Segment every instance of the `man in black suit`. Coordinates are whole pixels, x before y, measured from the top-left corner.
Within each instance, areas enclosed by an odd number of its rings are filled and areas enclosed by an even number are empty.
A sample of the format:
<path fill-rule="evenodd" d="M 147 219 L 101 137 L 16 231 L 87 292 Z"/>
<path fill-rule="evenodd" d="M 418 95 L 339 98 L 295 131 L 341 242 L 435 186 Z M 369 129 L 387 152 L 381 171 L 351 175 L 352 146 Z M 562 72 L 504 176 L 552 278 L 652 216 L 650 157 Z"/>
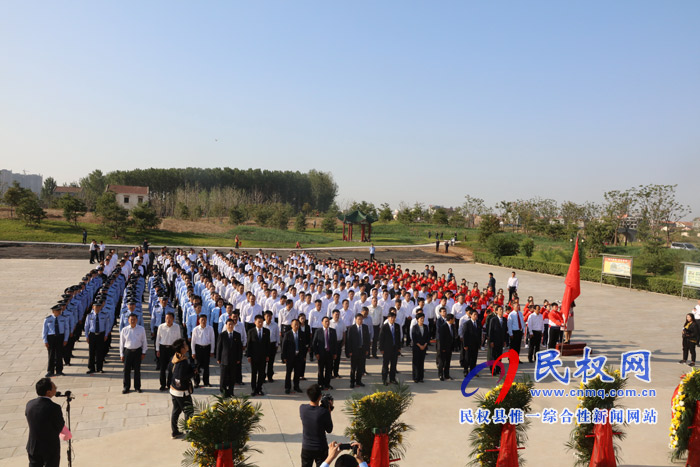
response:
<path fill-rule="evenodd" d="M 481 344 L 482 332 L 481 326 L 478 320 L 478 311 L 471 309 L 468 311 L 470 319 L 464 323 L 464 329 L 462 333 L 462 345 L 465 352 L 465 375 L 475 368 L 479 349 Z"/>
<path fill-rule="evenodd" d="M 323 389 L 333 389 L 330 383 L 333 366 L 333 362 L 336 357 L 337 338 L 335 329 L 330 328 L 330 320 L 327 316 L 322 318 L 322 327 L 316 330 L 312 344 L 312 350 L 316 357 L 318 364 L 318 384 Z"/>
<path fill-rule="evenodd" d="M 507 325 L 506 321 L 503 317 L 503 306 L 497 306 L 496 311 L 496 316 L 490 319 L 487 332 L 487 335 L 491 349 L 491 356 L 492 360 L 496 360 L 502 353 L 505 340 L 505 336 L 507 332 Z M 494 376 L 500 374 L 500 369 L 496 367 L 493 371 Z"/>
<path fill-rule="evenodd" d="M 350 387 L 354 388 L 356 385 L 362 387 L 366 386 L 360 381 L 365 370 L 366 359 L 369 355 L 371 341 L 369 331 L 369 327 L 363 323 L 364 317 L 362 313 L 357 313 L 355 319 L 355 324 L 349 327 L 347 330 L 348 341 L 346 345 L 347 353 L 351 360 Z"/>
<path fill-rule="evenodd" d="M 449 380 L 453 379 L 449 374 L 452 355 L 455 345 L 455 339 L 458 338 L 454 324 L 455 320 L 453 314 L 449 313 L 445 315 L 445 323 L 438 330 L 439 339 L 437 344 L 438 362 L 438 373 L 440 381 Z"/>
<path fill-rule="evenodd" d="M 305 344 L 304 339 L 300 331 L 300 325 L 299 320 L 295 318 L 291 323 L 291 328 L 284 336 L 282 342 L 281 358 L 282 363 L 286 364 L 285 389 L 285 394 L 290 394 L 292 389 L 292 372 L 294 373 L 293 380 L 293 387 L 295 392 L 300 393 L 302 392 L 299 386 L 299 382 L 305 353 L 303 348 Z"/>
<path fill-rule="evenodd" d="M 27 403 L 25 413 L 29 427 L 29 435 L 26 448 L 28 454 L 30 467 L 57 467 L 60 463 L 60 446 L 59 435 L 65 425 L 60 405 L 55 403 L 50 399 L 56 395 L 56 387 L 50 378 L 43 378 L 36 383 L 35 387 L 38 397 Z"/>
<path fill-rule="evenodd" d="M 424 366 L 426 351 L 430 338 L 430 334 L 429 327 L 424 324 L 425 316 L 422 312 L 416 314 L 417 325 L 416 323 L 411 329 L 412 339 L 412 374 L 414 382 L 423 382 L 424 374 Z"/>
<path fill-rule="evenodd" d="M 265 364 L 269 359 L 270 337 L 270 333 L 269 329 L 263 328 L 263 316 L 259 314 L 254 317 L 254 327 L 248 330 L 246 356 L 251 366 L 251 380 L 252 396 L 263 395 L 262 387 L 265 377 Z"/>
<path fill-rule="evenodd" d="M 220 366 L 220 390 L 224 397 L 232 397 L 234 394 L 234 386 L 236 382 L 236 367 L 240 364 L 242 357 L 242 340 L 240 334 L 234 330 L 234 320 L 229 318 L 226 322 L 225 330 L 219 334 L 216 350 L 216 359 Z"/>
<path fill-rule="evenodd" d="M 490 287 L 492 292 L 495 294 L 496 292 L 496 281 L 493 275 L 493 273 L 489 272 L 489 278 L 487 286 L 487 288 Z"/>
<path fill-rule="evenodd" d="M 397 360 L 400 353 L 401 345 L 401 333 L 399 325 L 396 322 L 396 313 L 390 312 L 386 323 L 381 327 L 379 341 L 379 348 L 383 357 L 382 372 L 382 382 L 387 386 L 389 382 L 396 383 L 396 378 L 395 380 Z M 387 377 L 389 377 L 389 381 L 387 383 Z"/>

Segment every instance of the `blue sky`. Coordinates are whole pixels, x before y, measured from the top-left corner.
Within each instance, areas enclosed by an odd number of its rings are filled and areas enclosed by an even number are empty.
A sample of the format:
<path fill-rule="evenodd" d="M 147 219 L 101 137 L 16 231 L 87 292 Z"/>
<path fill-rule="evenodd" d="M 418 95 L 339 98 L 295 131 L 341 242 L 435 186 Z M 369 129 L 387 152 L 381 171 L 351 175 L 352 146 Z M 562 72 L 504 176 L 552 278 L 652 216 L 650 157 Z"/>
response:
<path fill-rule="evenodd" d="M 226 166 L 308 171 L 313 168 L 332 172 L 339 186 L 339 204 L 364 199 L 375 202 L 458 205 L 466 194 L 484 198 L 488 203 L 537 196 L 576 201 L 602 201 L 602 192 L 650 183 L 678 184 L 678 198 L 700 216 L 698 177 L 700 169 L 700 1 L 461 2 L 66 2 L 5 2 L 0 20 L 0 145 L 2 168 L 35 172 L 70 183 L 98 167 L 104 171 L 142 167 Z"/>

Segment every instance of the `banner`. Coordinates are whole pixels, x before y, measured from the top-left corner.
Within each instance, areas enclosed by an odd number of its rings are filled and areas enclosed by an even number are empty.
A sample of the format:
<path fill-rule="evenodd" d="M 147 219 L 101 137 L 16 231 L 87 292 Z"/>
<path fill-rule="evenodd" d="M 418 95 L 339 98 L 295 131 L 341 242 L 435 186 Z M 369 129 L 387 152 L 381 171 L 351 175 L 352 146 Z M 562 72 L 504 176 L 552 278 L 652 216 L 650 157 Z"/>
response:
<path fill-rule="evenodd" d="M 630 258 L 617 257 L 603 256 L 603 273 L 605 274 L 628 277 L 631 277 L 632 273 L 632 259 Z"/>
<path fill-rule="evenodd" d="M 694 265 L 686 264 L 685 266 L 683 280 L 683 285 L 686 286 L 700 288 L 700 265 Z"/>

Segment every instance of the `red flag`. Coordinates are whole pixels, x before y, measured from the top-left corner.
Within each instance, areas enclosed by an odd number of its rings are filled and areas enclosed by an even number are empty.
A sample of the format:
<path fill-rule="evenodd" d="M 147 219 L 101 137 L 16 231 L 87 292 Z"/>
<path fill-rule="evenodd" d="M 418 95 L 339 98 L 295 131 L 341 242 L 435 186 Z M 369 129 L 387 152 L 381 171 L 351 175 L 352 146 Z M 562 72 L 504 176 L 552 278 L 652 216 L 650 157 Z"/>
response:
<path fill-rule="evenodd" d="M 519 463 L 516 430 L 516 426 L 509 423 L 505 423 L 502 428 L 499 451 L 499 455 L 497 459 L 496 467 L 518 467 Z"/>
<path fill-rule="evenodd" d="M 561 308 L 561 312 L 564 324 L 568 321 L 569 312 L 571 303 L 580 295 L 580 273 L 579 254 L 578 237 L 577 237 L 572 258 L 565 281 L 565 290 Z"/>

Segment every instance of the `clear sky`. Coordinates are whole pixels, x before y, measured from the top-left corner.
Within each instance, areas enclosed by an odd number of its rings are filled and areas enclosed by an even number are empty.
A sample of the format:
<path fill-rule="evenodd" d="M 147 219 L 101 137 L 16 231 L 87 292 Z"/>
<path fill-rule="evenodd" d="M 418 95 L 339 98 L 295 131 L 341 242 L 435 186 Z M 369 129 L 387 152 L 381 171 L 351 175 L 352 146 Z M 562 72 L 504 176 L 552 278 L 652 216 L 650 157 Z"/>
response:
<path fill-rule="evenodd" d="M 397 206 L 400 201 L 457 206 L 466 194 L 485 198 L 488 203 L 537 196 L 576 201 L 602 201 L 602 192 L 650 183 L 678 184 L 679 199 L 700 216 L 700 5 L 699 1 L 454 1 L 336 1 L 170 2 L 4 2 L 0 22 L 0 167 L 55 177 L 59 183 L 74 181 L 93 170 L 198 166 L 332 171 L 339 186 L 339 204 L 360 199 Z"/>

